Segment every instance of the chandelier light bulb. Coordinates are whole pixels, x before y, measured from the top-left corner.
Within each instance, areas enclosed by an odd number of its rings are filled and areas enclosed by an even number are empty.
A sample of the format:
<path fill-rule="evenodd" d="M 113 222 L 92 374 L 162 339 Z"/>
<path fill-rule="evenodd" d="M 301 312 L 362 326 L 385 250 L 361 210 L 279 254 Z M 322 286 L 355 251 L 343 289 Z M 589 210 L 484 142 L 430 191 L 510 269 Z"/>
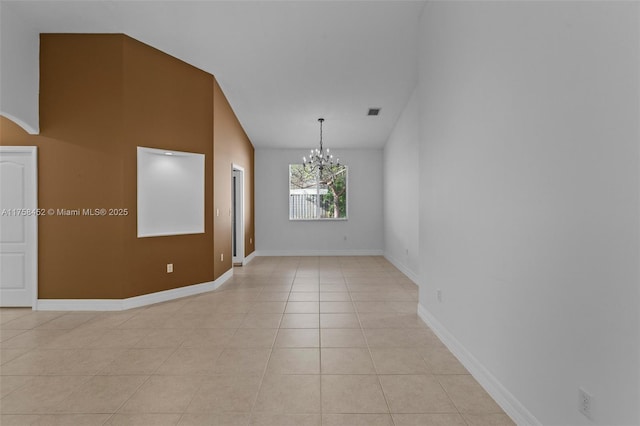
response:
<path fill-rule="evenodd" d="M 323 118 L 319 118 L 318 120 L 320 123 L 320 148 L 312 149 L 309 151 L 311 152 L 309 160 L 303 157 L 303 165 L 306 169 L 307 164 L 312 169 L 316 169 L 322 171 L 326 165 L 334 166 L 333 156 L 328 149 L 324 150 L 323 147 L 322 130 Z M 339 165 L 339 158 L 336 164 Z"/>

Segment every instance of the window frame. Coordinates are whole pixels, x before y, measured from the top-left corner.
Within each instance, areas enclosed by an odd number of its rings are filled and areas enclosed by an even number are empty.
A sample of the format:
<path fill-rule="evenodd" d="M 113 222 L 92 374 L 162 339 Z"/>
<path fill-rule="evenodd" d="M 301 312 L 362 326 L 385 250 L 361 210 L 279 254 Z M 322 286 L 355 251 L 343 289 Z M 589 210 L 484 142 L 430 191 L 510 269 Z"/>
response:
<path fill-rule="evenodd" d="M 336 218 L 332 217 L 321 217 L 318 213 L 319 206 L 317 202 L 314 204 L 315 214 L 315 218 L 291 218 L 291 172 L 293 166 L 303 166 L 303 163 L 290 163 L 288 169 L 288 177 L 289 195 L 288 199 L 289 209 L 289 221 L 299 222 L 306 221 L 310 221 L 314 222 L 321 221 L 347 221 L 349 217 L 349 166 L 344 164 L 339 165 L 344 168 L 345 172 L 345 216 Z M 320 197 L 320 185 L 316 184 L 315 187 L 317 197 Z M 318 169 L 315 173 L 319 173 Z"/>

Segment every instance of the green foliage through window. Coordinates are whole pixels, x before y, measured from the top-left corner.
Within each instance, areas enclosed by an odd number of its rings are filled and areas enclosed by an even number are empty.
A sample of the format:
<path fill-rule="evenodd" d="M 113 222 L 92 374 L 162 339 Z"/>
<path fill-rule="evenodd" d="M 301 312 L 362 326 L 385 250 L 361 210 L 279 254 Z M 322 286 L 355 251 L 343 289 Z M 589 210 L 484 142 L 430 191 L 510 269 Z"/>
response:
<path fill-rule="evenodd" d="M 326 166 L 322 171 L 316 168 L 305 167 L 301 164 L 291 164 L 289 168 L 289 216 L 290 220 L 329 219 L 347 219 L 347 167 L 343 165 Z"/>

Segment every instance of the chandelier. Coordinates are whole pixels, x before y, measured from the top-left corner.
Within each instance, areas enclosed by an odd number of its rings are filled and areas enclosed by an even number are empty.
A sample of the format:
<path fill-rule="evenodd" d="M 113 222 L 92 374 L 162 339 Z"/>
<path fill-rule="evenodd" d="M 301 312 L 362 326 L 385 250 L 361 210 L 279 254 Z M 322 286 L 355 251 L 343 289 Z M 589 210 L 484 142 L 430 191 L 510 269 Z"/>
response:
<path fill-rule="evenodd" d="M 306 170 L 306 166 L 310 166 L 311 170 L 318 169 L 321 173 L 326 166 L 330 167 L 335 165 L 338 166 L 340 165 L 338 158 L 334 163 L 333 156 L 327 148 L 325 153 L 323 148 L 322 131 L 322 126 L 325 118 L 319 118 L 318 120 L 320 124 L 320 149 L 312 149 L 310 153 L 310 157 L 307 161 L 306 155 L 303 159 L 303 165 Z"/>

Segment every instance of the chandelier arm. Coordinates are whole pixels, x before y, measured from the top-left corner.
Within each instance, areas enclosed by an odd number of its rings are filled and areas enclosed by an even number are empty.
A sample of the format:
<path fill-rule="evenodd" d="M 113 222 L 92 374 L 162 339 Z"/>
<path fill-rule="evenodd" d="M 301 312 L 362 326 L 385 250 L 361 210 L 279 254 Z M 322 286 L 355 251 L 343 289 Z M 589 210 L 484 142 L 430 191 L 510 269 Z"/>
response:
<path fill-rule="evenodd" d="M 306 170 L 306 166 L 309 165 L 312 170 L 317 169 L 322 173 L 325 168 L 328 168 L 330 173 L 333 175 L 334 171 L 331 169 L 334 165 L 339 167 L 340 163 L 338 158 L 334 164 L 333 155 L 329 154 L 329 149 L 325 154 L 323 144 L 323 126 L 324 118 L 319 118 L 318 120 L 320 123 L 320 149 L 311 150 L 310 157 L 308 160 L 303 156 L 303 166 Z"/>

